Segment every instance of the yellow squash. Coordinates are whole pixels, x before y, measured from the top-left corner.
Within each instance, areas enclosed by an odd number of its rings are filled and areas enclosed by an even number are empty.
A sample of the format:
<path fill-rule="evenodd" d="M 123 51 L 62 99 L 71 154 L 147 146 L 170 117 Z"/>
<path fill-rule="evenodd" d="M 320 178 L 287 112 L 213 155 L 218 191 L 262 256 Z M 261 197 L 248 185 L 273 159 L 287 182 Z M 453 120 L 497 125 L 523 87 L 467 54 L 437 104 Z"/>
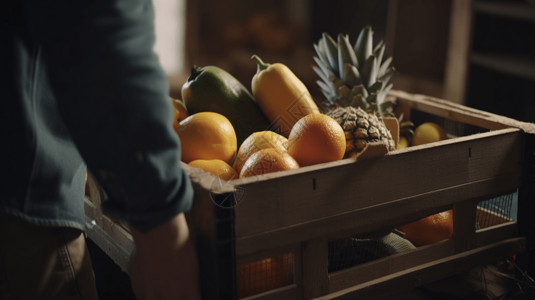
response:
<path fill-rule="evenodd" d="M 319 109 L 303 82 L 285 65 L 280 63 L 269 64 L 265 63 L 257 56 L 253 54 L 252 58 L 257 64 L 258 68 L 256 73 L 252 79 L 252 93 L 257 103 L 271 123 L 274 130 L 287 138 L 293 126 L 298 120 L 307 115 L 313 113 L 318 113 Z"/>

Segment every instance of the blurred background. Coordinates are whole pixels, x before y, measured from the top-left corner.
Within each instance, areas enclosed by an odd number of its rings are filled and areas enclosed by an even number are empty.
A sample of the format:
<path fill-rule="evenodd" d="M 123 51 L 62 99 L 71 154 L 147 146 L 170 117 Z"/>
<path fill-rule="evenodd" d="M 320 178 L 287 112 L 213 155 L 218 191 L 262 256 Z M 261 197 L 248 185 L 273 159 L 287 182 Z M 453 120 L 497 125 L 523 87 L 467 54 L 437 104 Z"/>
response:
<path fill-rule="evenodd" d="M 398 73 L 393 77 L 394 89 L 415 93 L 422 93 L 525 121 L 535 121 L 535 0 L 291 0 L 259 0 L 255 1 L 237 0 L 218 1 L 214 0 L 155 0 L 157 37 L 156 49 L 170 79 L 173 96 L 180 98 L 179 89 L 187 79 L 191 66 L 215 65 L 228 71 L 250 89 L 250 81 L 257 69 L 250 56 L 257 53 L 265 62 L 281 62 L 291 68 L 308 87 L 314 97 L 322 97 L 316 85 L 316 75 L 312 70 L 314 52 L 313 45 L 325 31 L 335 37 L 339 33 L 347 33 L 354 44 L 359 31 L 367 24 L 373 25 L 375 42 L 386 41 L 387 54 L 394 57 L 393 64 Z"/>

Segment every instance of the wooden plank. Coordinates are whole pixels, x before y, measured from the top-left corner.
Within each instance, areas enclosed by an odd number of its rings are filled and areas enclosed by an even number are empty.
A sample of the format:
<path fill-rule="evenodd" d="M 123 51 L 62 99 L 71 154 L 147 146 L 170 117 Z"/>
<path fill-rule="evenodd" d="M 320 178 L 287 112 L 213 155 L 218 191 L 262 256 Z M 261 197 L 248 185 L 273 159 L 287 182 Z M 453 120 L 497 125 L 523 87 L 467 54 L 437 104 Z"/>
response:
<path fill-rule="evenodd" d="M 475 244 L 475 229 L 476 211 L 478 200 L 478 198 L 473 198 L 466 201 L 458 202 L 453 205 L 453 224 L 454 230 L 452 238 L 455 244 L 455 252 L 457 253 L 465 251 L 474 248 Z"/>
<path fill-rule="evenodd" d="M 510 238 L 519 236 L 518 227 L 514 221 L 506 223 L 485 228 L 486 229 L 477 230 L 475 234 L 475 246 L 478 247 L 493 243 Z"/>
<path fill-rule="evenodd" d="M 352 234 L 364 233 L 388 227 L 394 227 L 401 224 L 416 220 L 427 215 L 445 210 L 451 202 L 455 202 L 462 196 L 461 200 L 480 196 L 487 193 L 497 192 L 518 185 L 520 178 L 502 177 L 495 180 L 485 181 L 448 188 L 397 200 L 385 204 L 364 209 L 346 212 L 342 214 L 301 223 L 292 226 L 276 228 L 268 232 L 264 232 L 254 235 L 236 239 L 236 255 L 246 255 L 267 248 L 274 248 L 294 242 L 299 239 L 305 240 L 322 236 L 328 236 L 334 238 L 338 238 Z"/>
<path fill-rule="evenodd" d="M 130 256 L 134 248 L 133 239 L 125 226 L 116 219 L 112 219 L 102 213 L 101 205 L 102 201 L 105 197 L 105 193 L 101 188 L 92 174 L 88 171 L 86 183 L 86 197 L 84 200 L 84 207 L 86 218 L 86 234 L 112 261 L 120 267 L 123 272 L 129 273 L 129 266 Z"/>
<path fill-rule="evenodd" d="M 233 232 L 234 224 L 233 220 L 232 209 L 221 210 L 217 213 L 213 198 L 205 184 L 210 184 L 210 176 L 201 175 L 191 177 L 194 189 L 194 199 L 192 208 L 186 215 L 192 239 L 196 245 L 199 265 L 200 288 L 202 292 L 202 299 L 231 299 L 235 298 L 237 294 L 236 285 L 236 258 L 234 250 Z"/>
<path fill-rule="evenodd" d="M 329 284 L 331 292 L 339 291 L 360 284 L 395 273 L 443 258 L 454 254 L 454 242 L 449 240 L 430 245 L 419 247 L 414 250 L 393 255 L 367 263 L 329 274 Z"/>
<path fill-rule="evenodd" d="M 328 273 L 328 243 L 327 239 L 315 239 L 303 243 L 302 254 L 302 294 L 304 299 L 308 299 L 322 295 L 323 295 L 329 292 L 329 284 L 327 275 Z"/>
<path fill-rule="evenodd" d="M 299 292 L 297 284 L 293 284 L 288 286 L 275 289 L 263 293 L 239 299 L 243 300 L 270 300 L 293 299 L 299 299 Z"/>
<path fill-rule="evenodd" d="M 481 13 L 510 18 L 527 21 L 535 22 L 535 8 L 531 6 L 526 3 L 522 3 L 514 1 L 510 1 L 513 3 L 509 3 L 506 1 L 482 1 L 478 0 L 473 2 L 473 7 L 474 11 Z"/>
<path fill-rule="evenodd" d="M 464 104 L 465 87 L 467 74 L 467 66 L 470 37 L 471 19 L 471 0 L 452 0 L 451 7 L 448 46 L 445 67 L 443 97 L 458 104 Z"/>
<path fill-rule="evenodd" d="M 330 294 L 315 298 L 316 300 L 337 299 L 376 299 L 379 297 L 394 296 L 399 290 L 409 290 L 416 287 L 466 271 L 475 266 L 490 263 L 513 254 L 518 254 L 525 250 L 525 238 L 520 237 L 505 240 L 489 245 L 442 258 L 422 265 L 401 271 L 342 290 Z"/>
<path fill-rule="evenodd" d="M 491 130 L 497 130 L 512 127 L 518 128 L 527 133 L 531 134 L 535 134 L 535 124 L 531 123 L 518 121 L 514 119 L 460 105 L 452 102 L 437 98 L 424 95 L 412 94 L 398 90 L 392 90 L 388 95 L 398 98 L 404 111 L 407 111 L 407 107 L 439 116 L 451 120 L 484 128 Z"/>
<path fill-rule="evenodd" d="M 299 173 L 293 174 L 291 186 L 284 177 L 243 185 L 246 197 L 236 208 L 236 237 L 240 238 L 334 216 L 398 200 L 465 184 L 504 176 L 519 177 L 520 171 L 522 135 L 517 129 L 505 129 L 442 142 L 437 144 L 414 147 L 405 151 L 395 151 L 379 159 L 373 159 L 329 168 L 319 169 L 314 172 Z M 442 205 L 452 204 L 461 195 Z"/>
<path fill-rule="evenodd" d="M 123 272 L 129 274 L 129 264 L 130 258 L 133 248 L 133 242 L 129 233 L 128 233 L 120 226 L 105 218 L 100 219 L 101 223 L 96 223 L 94 218 L 86 217 L 86 234 L 104 253 L 113 260 L 115 264 L 119 266 Z M 106 224 L 104 228 L 99 225 L 103 223 Z"/>
<path fill-rule="evenodd" d="M 386 46 L 385 53 L 385 57 L 392 57 L 394 50 L 395 46 L 396 34 L 398 11 L 399 0 L 388 0 L 387 25 L 386 23 L 385 42 Z"/>
<path fill-rule="evenodd" d="M 535 80 L 535 59 L 527 55 L 521 56 L 523 55 L 501 54 L 493 54 L 472 52 L 470 56 L 470 60 L 473 64 L 477 65 L 503 73 L 529 80 Z"/>
<path fill-rule="evenodd" d="M 86 199 L 84 203 L 84 207 L 86 212 L 86 231 L 89 238 L 95 242 L 123 271 L 128 272 L 128 259 L 134 248 L 134 243 L 130 234 L 125 227 L 116 220 L 109 217 L 103 214 L 99 206 L 95 206 L 92 202 Z"/>

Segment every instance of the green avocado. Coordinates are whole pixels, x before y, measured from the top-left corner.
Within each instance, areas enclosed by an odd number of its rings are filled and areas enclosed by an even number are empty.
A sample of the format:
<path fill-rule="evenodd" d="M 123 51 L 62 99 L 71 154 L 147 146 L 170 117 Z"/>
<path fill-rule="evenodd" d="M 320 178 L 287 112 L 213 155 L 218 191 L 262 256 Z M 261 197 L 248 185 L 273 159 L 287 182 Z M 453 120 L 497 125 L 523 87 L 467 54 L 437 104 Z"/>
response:
<path fill-rule="evenodd" d="M 208 111 L 219 113 L 227 117 L 234 127 L 237 136 L 238 146 L 253 132 L 260 131 L 269 130 L 270 123 L 257 104 L 252 95 L 242 83 L 233 76 L 221 68 L 214 66 L 206 66 L 201 68 L 194 66 L 191 71 L 191 75 L 183 85 L 181 91 L 182 98 L 190 115 L 195 113 Z"/>

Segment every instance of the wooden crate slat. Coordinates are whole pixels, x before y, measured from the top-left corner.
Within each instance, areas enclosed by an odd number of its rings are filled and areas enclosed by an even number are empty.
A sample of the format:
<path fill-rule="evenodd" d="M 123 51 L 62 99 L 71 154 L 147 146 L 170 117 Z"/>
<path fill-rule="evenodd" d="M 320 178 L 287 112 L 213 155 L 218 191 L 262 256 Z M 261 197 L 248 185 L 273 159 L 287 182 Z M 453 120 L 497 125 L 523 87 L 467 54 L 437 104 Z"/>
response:
<path fill-rule="evenodd" d="M 86 232 L 89 238 L 93 240 L 121 269 L 123 272 L 128 273 L 129 269 L 129 258 L 134 247 L 133 239 L 129 232 L 127 232 L 123 226 L 101 213 L 100 207 L 98 207 L 87 198 L 84 203 L 85 204 L 86 218 Z"/>
<path fill-rule="evenodd" d="M 517 120 L 457 104 L 446 100 L 424 95 L 411 94 L 400 90 L 392 90 L 389 94 L 399 100 L 402 104 L 399 109 L 410 116 L 409 110 L 413 109 L 425 112 L 445 118 L 464 123 L 492 130 L 497 130 L 512 127 L 519 128 L 528 133 L 535 134 L 535 124 L 526 122 L 522 122 Z"/>
<path fill-rule="evenodd" d="M 488 180 L 472 183 L 426 193 L 393 201 L 383 205 L 370 207 L 365 209 L 346 212 L 339 215 L 311 221 L 293 226 L 285 227 L 251 236 L 236 239 L 236 255 L 247 255 L 263 249 L 271 249 L 294 242 L 298 239 L 305 240 L 322 236 L 327 236 L 340 238 L 352 234 L 363 233 L 379 229 L 389 225 L 400 225 L 443 210 L 454 202 L 464 198 L 479 197 L 488 193 L 496 193 L 513 189 L 518 186 L 519 178 L 503 176 L 495 180 Z"/>
<path fill-rule="evenodd" d="M 337 291 L 359 284 L 408 269 L 416 266 L 449 256 L 454 254 L 454 242 L 450 240 L 445 241 L 417 248 L 408 252 L 396 254 L 380 259 L 329 274 L 329 284 L 331 293 Z"/>
<path fill-rule="evenodd" d="M 496 225 L 479 230 L 476 231 L 475 238 L 475 243 L 476 247 L 481 247 L 481 246 L 507 239 L 507 238 L 519 235 L 518 226 L 517 222 L 510 222 L 502 224 Z"/>
<path fill-rule="evenodd" d="M 525 248 L 525 238 L 520 237 L 500 241 L 495 243 L 450 256 L 435 260 L 434 261 L 401 271 L 342 290 L 320 297 L 315 298 L 316 300 L 337 299 L 377 299 L 377 297 L 390 295 L 394 296 L 401 286 L 406 290 L 412 288 L 454 275 L 462 271 L 466 271 L 475 266 L 502 259 L 513 254 L 521 253 Z"/>
<path fill-rule="evenodd" d="M 312 173 L 295 174 L 289 186 L 284 177 L 256 183 L 252 188 L 244 187 L 246 196 L 236 208 L 236 237 L 240 238 L 329 217 L 364 208 L 383 204 L 395 200 L 490 178 L 497 178 L 504 175 L 510 176 L 521 173 L 522 146 L 522 135 L 517 129 L 506 129 L 502 131 L 481 134 L 478 138 L 467 138 L 459 142 L 443 144 L 428 148 L 423 153 L 417 150 L 391 154 L 384 157 L 331 168 L 322 169 Z"/>
<path fill-rule="evenodd" d="M 300 293 L 297 284 L 293 284 L 288 286 L 275 289 L 258 294 L 243 298 L 240 299 L 244 300 L 270 300 L 293 299 L 298 299 Z"/>

